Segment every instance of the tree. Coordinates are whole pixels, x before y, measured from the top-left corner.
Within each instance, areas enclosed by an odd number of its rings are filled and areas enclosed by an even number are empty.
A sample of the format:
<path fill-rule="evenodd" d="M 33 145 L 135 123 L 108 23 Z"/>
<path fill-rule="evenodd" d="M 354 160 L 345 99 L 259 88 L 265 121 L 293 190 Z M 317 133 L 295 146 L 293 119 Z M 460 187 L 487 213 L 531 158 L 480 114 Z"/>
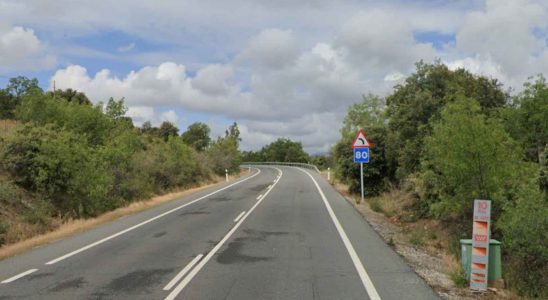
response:
<path fill-rule="evenodd" d="M 514 98 L 514 105 L 503 112 L 503 116 L 506 120 L 507 129 L 515 139 L 521 143 L 524 147 L 527 160 L 539 163 L 542 162 L 544 149 L 548 146 L 548 83 L 542 75 L 539 75 L 536 80 L 527 82 L 524 85 L 525 89 Z"/>
<path fill-rule="evenodd" d="M 225 132 L 225 137 L 234 139 L 235 140 L 238 142 L 242 141 L 241 140 L 240 135 L 240 131 L 236 122 L 234 122 Z"/>
<path fill-rule="evenodd" d="M 64 99 L 69 102 L 74 102 L 79 104 L 88 105 L 92 105 L 92 103 L 85 94 L 76 90 L 73 90 L 69 88 L 70 89 L 62 90 L 55 90 L 53 93 L 52 91 L 48 92 L 48 96 L 55 97 Z"/>
<path fill-rule="evenodd" d="M 17 101 L 15 97 L 14 97 L 4 89 L 0 89 L 0 119 L 13 119 L 14 117 L 14 112 L 17 105 Z"/>
<path fill-rule="evenodd" d="M 127 108 L 124 103 L 124 98 L 120 99 L 121 100 L 116 101 L 111 97 L 108 102 L 105 109 L 105 115 L 111 118 L 112 119 L 118 119 L 124 116 L 127 111 Z"/>
<path fill-rule="evenodd" d="M 207 154 L 209 159 L 212 163 L 213 169 L 216 174 L 220 175 L 224 175 L 226 169 L 230 172 L 237 172 L 241 163 L 241 154 L 238 148 L 238 141 L 233 138 L 226 138 L 219 137 L 215 142 L 211 143 L 211 146 L 207 150 Z"/>
<path fill-rule="evenodd" d="M 446 66 L 438 62 L 434 64 L 427 64 L 420 62 L 416 65 L 417 71 L 407 78 L 404 83 L 395 87 L 394 93 L 387 97 L 387 113 L 389 120 L 389 134 L 387 138 L 387 157 L 392 165 L 397 166 L 397 175 L 400 180 L 419 170 L 422 154 L 423 138 L 431 133 L 430 119 L 439 119 L 439 113 L 446 104 L 454 101 L 461 96 L 476 99 L 481 108 L 482 113 L 489 115 L 508 103 L 508 94 L 502 91 L 501 84 L 496 80 L 474 75 L 463 69 L 452 71 Z"/>
<path fill-rule="evenodd" d="M 302 143 L 293 141 L 289 139 L 285 138 L 280 138 L 275 141 L 265 146 L 261 150 L 261 155 L 265 161 L 276 162 L 294 162 L 307 163 L 309 159 L 308 154 L 303 150 Z"/>
<path fill-rule="evenodd" d="M 6 91 L 16 98 L 19 99 L 28 92 L 32 90 L 37 90 L 42 91 L 38 84 L 38 80 L 36 78 L 30 79 L 26 77 L 22 76 L 17 76 L 19 77 L 10 78 L 7 86 Z"/>
<path fill-rule="evenodd" d="M 178 136 L 179 129 L 172 123 L 168 121 L 164 121 L 161 125 L 158 131 L 158 134 L 160 138 L 164 139 L 164 141 L 168 141 L 169 137 L 176 136 Z"/>
<path fill-rule="evenodd" d="M 369 196 L 373 196 L 384 190 L 388 180 L 393 177 L 393 172 L 389 167 L 386 158 L 386 149 L 385 144 L 387 132 L 384 100 L 377 96 L 370 94 L 363 97 L 362 102 L 353 104 L 348 110 L 347 114 L 343 122 L 343 126 L 341 132 L 342 137 L 332 149 L 333 160 L 336 167 L 336 173 L 337 177 L 347 184 L 351 192 L 359 192 L 361 187 L 360 182 L 360 165 L 353 161 L 353 150 L 351 147 L 352 142 L 358 130 L 363 129 L 371 140 L 373 145 L 370 149 L 371 157 L 370 163 L 365 165 L 364 170 L 364 180 L 365 194 Z"/>
<path fill-rule="evenodd" d="M 198 151 L 202 151 L 206 149 L 209 144 L 211 140 L 210 136 L 210 129 L 208 125 L 200 122 L 197 122 L 192 124 L 188 127 L 187 131 L 182 134 L 181 136 L 184 143 L 192 147 Z"/>
<path fill-rule="evenodd" d="M 471 211 L 473 199 L 489 199 L 493 201 L 492 218 L 497 219 L 502 209 L 511 202 L 523 178 L 530 178 L 531 168 L 521 163 L 521 151 L 519 146 L 504 130 L 503 126 L 498 120 L 486 118 L 482 113 L 478 102 L 469 98 L 462 97 L 455 102 L 449 104 L 442 110 L 440 120 L 433 123 L 433 130 L 431 136 L 425 138 L 425 154 L 422 166 L 421 180 L 423 193 L 421 199 L 428 202 L 430 212 L 437 216 L 462 216 L 462 224 L 469 224 L 468 218 Z"/>

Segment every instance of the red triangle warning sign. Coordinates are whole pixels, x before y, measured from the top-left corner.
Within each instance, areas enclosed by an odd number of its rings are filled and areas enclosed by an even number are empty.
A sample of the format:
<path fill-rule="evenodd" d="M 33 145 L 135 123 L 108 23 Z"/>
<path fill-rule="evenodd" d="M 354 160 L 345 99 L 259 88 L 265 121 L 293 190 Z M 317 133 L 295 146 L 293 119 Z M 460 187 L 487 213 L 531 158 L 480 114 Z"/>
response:
<path fill-rule="evenodd" d="M 371 142 L 370 141 L 363 131 L 363 130 L 360 129 L 355 138 L 352 144 L 352 148 L 368 148 L 372 146 Z"/>

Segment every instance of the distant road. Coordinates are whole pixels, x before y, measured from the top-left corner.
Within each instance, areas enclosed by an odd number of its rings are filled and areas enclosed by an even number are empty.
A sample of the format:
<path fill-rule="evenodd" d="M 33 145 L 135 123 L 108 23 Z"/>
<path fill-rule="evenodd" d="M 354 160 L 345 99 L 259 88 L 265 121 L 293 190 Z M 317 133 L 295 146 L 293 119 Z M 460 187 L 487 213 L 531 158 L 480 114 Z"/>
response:
<path fill-rule="evenodd" d="M 236 181 L 221 184 L 180 199 L 116 221 L 78 235 L 37 248 L 12 258 L 0 261 L 0 299 L 291 299 L 439 299 L 436 295 L 371 228 L 354 208 L 321 177 L 313 171 L 287 167 L 260 167 Z"/>

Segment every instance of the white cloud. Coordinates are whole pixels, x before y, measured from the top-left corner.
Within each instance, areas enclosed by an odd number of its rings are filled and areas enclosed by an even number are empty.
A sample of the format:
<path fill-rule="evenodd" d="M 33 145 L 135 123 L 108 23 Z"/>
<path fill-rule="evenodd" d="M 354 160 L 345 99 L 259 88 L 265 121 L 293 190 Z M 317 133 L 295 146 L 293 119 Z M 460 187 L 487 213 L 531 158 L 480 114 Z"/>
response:
<path fill-rule="evenodd" d="M 299 52 L 296 39 L 291 30 L 281 30 L 276 28 L 264 30 L 252 38 L 247 47 L 239 56 L 238 60 L 244 62 L 250 63 L 260 67 L 271 69 L 276 69 L 281 68 L 289 64 L 293 63 L 298 56 Z"/>
<path fill-rule="evenodd" d="M 413 29 L 409 20 L 400 17 L 392 13 L 382 10 L 375 9 L 370 11 L 360 12 L 344 23 L 337 39 L 337 44 L 347 50 L 352 58 L 359 63 L 369 65 L 389 65 L 396 68 L 407 69 L 415 62 L 420 59 L 427 61 L 431 61 L 435 56 L 435 51 L 432 45 L 415 41 L 413 34 Z"/>
<path fill-rule="evenodd" d="M 177 125 L 179 118 L 175 111 L 174 110 L 170 110 L 162 113 L 161 112 L 160 119 L 162 122 L 165 121 L 170 122 Z"/>
<path fill-rule="evenodd" d="M 224 95 L 228 94 L 230 90 L 227 80 L 233 76 L 233 70 L 230 66 L 222 65 L 208 65 L 198 71 L 197 75 L 191 82 L 193 88 L 199 90 L 205 94 L 213 96 Z"/>
<path fill-rule="evenodd" d="M 546 67 L 548 63 L 545 59 L 548 48 L 547 42 L 548 28 L 548 8 L 546 2 L 525 0 L 487 0 L 484 9 L 470 12 L 464 17 L 464 22 L 457 32 L 455 47 L 447 49 L 454 61 L 448 60 L 448 64 L 469 68 L 472 72 L 494 76 L 501 80 L 508 85 L 519 87 L 527 77 L 542 72 L 546 72 Z"/>
<path fill-rule="evenodd" d="M 112 61 L 131 61 L 139 65 L 131 72 L 120 75 L 116 69 L 105 69 L 90 75 L 78 60 L 57 71 L 53 77 L 59 88 L 74 88 L 85 92 L 95 101 L 125 97 L 130 108 L 129 113 L 137 122 L 171 120 L 182 122 L 173 109 L 205 114 L 213 132 L 224 132 L 226 120 L 236 120 L 240 124 L 244 148 L 255 149 L 282 136 L 302 141 L 309 152 L 324 151 L 338 139 L 341 123 L 348 105 L 361 100 L 361 94 L 370 92 L 385 95 L 411 72 L 416 61 L 422 59 L 428 62 L 439 56 L 452 69 L 463 67 L 475 73 L 495 77 L 515 88 L 521 86 L 526 77 L 548 70 L 548 2 L 539 0 L 431 1 L 407 2 L 395 0 L 378 2 L 370 1 L 304 1 L 196 0 L 152 3 L 144 0 L 130 1 L 113 8 L 109 2 L 96 1 L 85 4 L 62 0 L 47 6 L 40 1 L 6 1 L 0 2 L 0 18 L 8 18 L 26 26 L 15 32 L 28 56 L 43 56 L 44 45 L 30 28 L 42 28 L 54 41 L 70 37 L 84 37 L 91 34 L 99 36 L 102 30 L 122 32 L 137 40 L 156 45 L 167 45 L 166 49 L 157 48 L 149 52 L 137 49 L 133 43 L 117 48 L 121 53 L 107 53 L 77 45 L 64 45 L 53 52 L 103 60 L 105 67 Z M 448 36 L 450 40 L 440 47 L 435 35 Z M 13 30 L 0 31 L 0 37 Z"/>
<path fill-rule="evenodd" d="M 52 67 L 55 63 L 55 57 L 49 55 L 45 55 L 43 51 L 43 45 L 37 37 L 32 29 L 30 29 L 18 26 L 13 27 L 0 24 L 0 70 L 4 69 L 9 70 L 37 70 Z"/>

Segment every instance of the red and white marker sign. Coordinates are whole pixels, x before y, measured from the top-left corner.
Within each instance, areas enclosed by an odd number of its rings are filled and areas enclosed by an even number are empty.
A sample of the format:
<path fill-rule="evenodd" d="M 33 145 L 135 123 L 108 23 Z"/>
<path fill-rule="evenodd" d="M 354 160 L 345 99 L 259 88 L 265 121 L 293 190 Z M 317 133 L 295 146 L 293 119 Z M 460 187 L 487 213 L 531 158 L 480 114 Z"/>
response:
<path fill-rule="evenodd" d="M 473 231 L 471 264 L 470 285 L 471 290 L 486 291 L 488 283 L 488 273 L 490 229 L 491 201 L 487 200 L 474 200 Z"/>
<path fill-rule="evenodd" d="M 372 146 L 371 142 L 370 141 L 363 131 L 363 130 L 360 129 L 355 138 L 352 144 L 352 148 L 368 148 Z"/>

